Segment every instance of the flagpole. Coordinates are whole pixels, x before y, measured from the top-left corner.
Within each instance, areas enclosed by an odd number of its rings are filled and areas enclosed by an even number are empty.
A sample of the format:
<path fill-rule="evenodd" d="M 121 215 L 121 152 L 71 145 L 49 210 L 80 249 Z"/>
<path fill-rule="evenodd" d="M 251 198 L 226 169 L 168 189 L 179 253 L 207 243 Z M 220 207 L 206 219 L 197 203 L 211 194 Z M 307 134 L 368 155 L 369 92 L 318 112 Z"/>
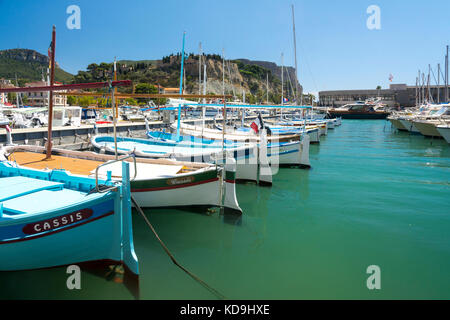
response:
<path fill-rule="evenodd" d="M 48 121 L 48 135 L 46 153 L 46 159 L 50 160 L 51 158 L 52 142 L 52 131 L 53 109 L 53 92 L 51 89 L 49 96 L 49 100 Z M 56 29 L 54 25 L 52 31 L 51 55 L 51 65 L 50 82 L 50 86 L 54 85 L 55 58 L 55 47 Z"/>

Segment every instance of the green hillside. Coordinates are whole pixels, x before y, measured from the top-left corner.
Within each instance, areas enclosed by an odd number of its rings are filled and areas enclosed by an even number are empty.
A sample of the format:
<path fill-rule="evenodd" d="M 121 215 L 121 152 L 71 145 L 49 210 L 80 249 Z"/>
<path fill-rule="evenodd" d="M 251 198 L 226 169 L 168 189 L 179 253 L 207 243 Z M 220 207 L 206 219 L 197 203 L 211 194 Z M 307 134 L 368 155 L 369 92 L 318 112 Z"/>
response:
<path fill-rule="evenodd" d="M 14 80 L 16 75 L 21 85 L 26 82 L 41 80 L 43 71 L 45 73 L 49 63 L 48 57 L 33 50 L 25 49 L 11 49 L 0 51 L 0 78 Z M 64 83 L 70 83 L 73 79 L 73 75 L 63 70 L 57 66 L 55 73 L 55 80 Z"/>

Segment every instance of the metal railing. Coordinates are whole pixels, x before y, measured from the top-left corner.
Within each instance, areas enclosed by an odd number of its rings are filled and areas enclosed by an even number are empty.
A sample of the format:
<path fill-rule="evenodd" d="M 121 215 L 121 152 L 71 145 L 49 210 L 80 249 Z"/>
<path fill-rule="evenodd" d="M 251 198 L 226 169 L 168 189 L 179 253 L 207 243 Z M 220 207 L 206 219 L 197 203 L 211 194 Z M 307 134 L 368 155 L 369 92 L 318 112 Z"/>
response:
<path fill-rule="evenodd" d="M 134 177 L 129 181 L 133 181 L 136 178 L 137 174 L 137 166 L 135 154 L 130 154 L 120 158 L 106 162 L 98 166 L 95 171 L 96 185 L 96 191 L 99 193 L 104 193 L 112 190 L 117 189 L 117 186 L 111 186 L 111 187 L 100 190 L 98 182 L 98 172 L 101 167 L 112 164 L 112 163 L 119 162 L 123 161 L 129 158 L 133 158 L 134 166 Z"/>

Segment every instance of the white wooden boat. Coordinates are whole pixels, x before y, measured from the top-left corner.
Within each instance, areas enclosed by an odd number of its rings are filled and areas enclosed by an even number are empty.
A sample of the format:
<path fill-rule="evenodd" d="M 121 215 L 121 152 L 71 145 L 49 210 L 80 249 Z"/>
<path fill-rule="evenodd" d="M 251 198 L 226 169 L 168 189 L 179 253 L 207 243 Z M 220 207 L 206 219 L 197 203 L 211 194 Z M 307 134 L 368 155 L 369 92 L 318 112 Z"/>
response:
<path fill-rule="evenodd" d="M 194 207 L 198 208 L 217 207 L 224 207 L 225 211 L 238 213 L 242 212 L 236 197 L 235 180 L 236 165 L 233 159 L 228 159 L 224 171 L 218 166 L 202 163 L 182 162 L 171 159 L 156 159 L 136 158 L 136 168 L 131 168 L 131 174 L 134 178 L 131 182 L 131 191 L 140 206 L 156 208 L 165 207 Z M 39 169 L 43 170 L 63 168 L 75 175 L 91 177 L 95 176 L 95 168 L 101 164 L 114 160 L 114 156 L 103 154 L 57 149 L 52 150 L 52 160 L 45 160 L 45 148 L 36 146 L 10 146 L 0 149 L 0 153 L 17 163 L 21 167 Z M 100 169 L 99 174 L 102 178 L 107 178 L 107 171 L 111 172 L 112 180 L 121 179 L 121 171 L 117 164 L 105 165 Z"/>

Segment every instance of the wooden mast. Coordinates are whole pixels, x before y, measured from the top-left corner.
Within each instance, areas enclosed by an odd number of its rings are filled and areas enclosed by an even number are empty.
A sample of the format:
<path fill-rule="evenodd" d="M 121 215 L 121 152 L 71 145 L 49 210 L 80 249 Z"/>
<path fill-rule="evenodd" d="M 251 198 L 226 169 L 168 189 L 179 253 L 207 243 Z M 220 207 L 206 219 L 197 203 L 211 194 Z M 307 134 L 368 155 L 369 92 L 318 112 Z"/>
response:
<path fill-rule="evenodd" d="M 52 141 L 52 131 L 53 109 L 53 91 L 50 91 L 49 98 L 48 122 L 48 135 L 46 153 L 46 159 L 51 159 Z M 53 27 L 52 34 L 51 51 L 51 55 L 50 60 L 51 58 L 50 86 L 52 87 L 54 84 L 55 62 L 55 47 L 56 29 L 54 25 Z"/>

